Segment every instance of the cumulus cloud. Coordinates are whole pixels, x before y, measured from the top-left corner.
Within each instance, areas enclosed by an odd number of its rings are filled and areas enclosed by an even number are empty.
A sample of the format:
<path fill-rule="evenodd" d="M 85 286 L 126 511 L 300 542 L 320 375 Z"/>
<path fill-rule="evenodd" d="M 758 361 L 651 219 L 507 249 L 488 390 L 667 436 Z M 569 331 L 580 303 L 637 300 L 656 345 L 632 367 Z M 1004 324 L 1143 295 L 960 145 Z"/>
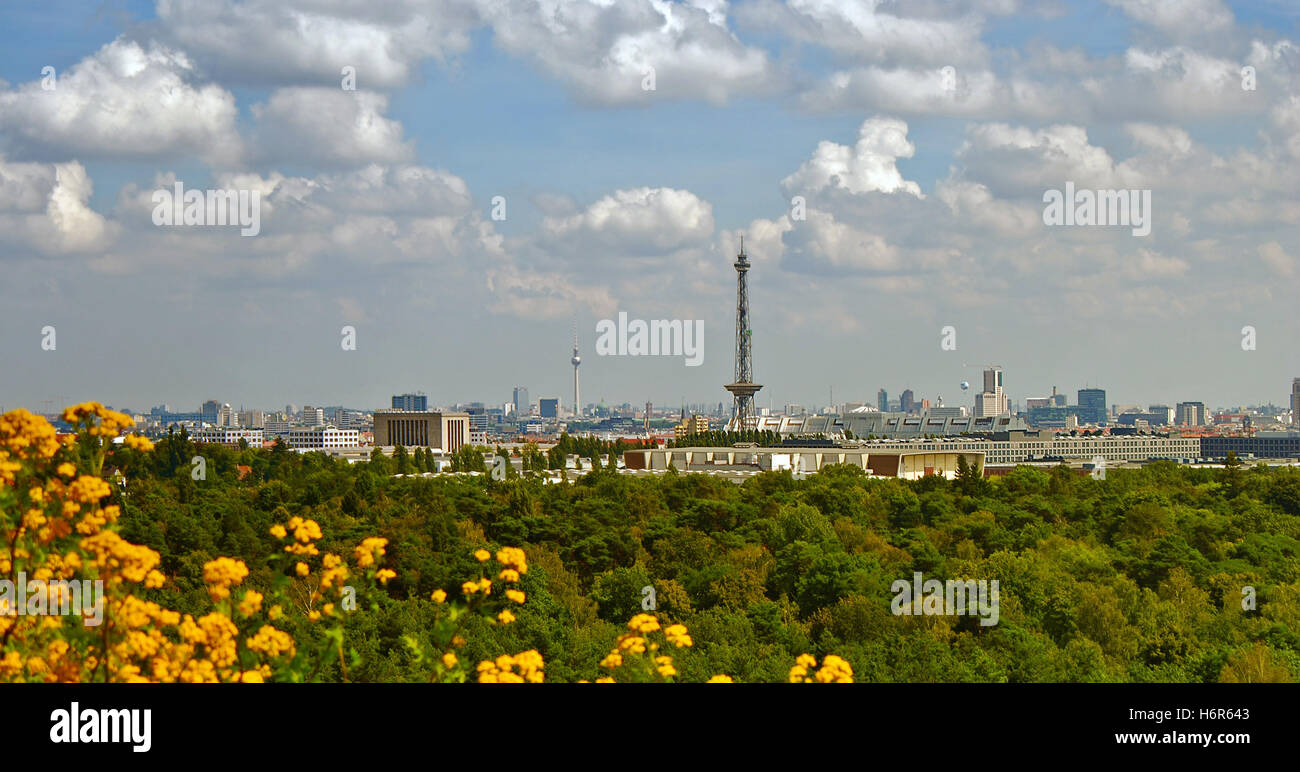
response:
<path fill-rule="evenodd" d="M 94 185 L 83 166 L 76 162 L 57 164 L 9 163 L 0 155 L 0 241 L 39 254 L 52 255 L 92 251 L 111 238 L 116 229 L 88 204 Z"/>
<path fill-rule="evenodd" d="M 873 192 L 893 193 L 899 191 L 921 198 L 923 194 L 918 184 L 904 179 L 896 166 L 898 158 L 910 158 L 916 149 L 907 139 L 907 124 L 899 119 L 873 118 L 865 121 L 860 127 L 858 141 L 853 148 L 828 141 L 820 142 L 813 157 L 802 165 L 799 170 L 782 181 L 782 188 L 788 194 L 807 193 L 829 188 L 840 188 L 854 194 Z"/>
<path fill-rule="evenodd" d="M 368 91 L 346 91 L 336 88 L 287 88 L 275 91 L 267 102 L 251 107 L 257 122 L 254 146 L 256 158 L 264 163 L 306 162 L 323 166 L 353 166 L 371 163 L 389 163 L 409 161 L 415 156 L 413 144 L 404 140 L 401 123 L 384 117 L 388 104 L 387 96 Z"/>
<path fill-rule="evenodd" d="M 158 33 L 193 54 L 214 77 L 258 84 L 340 86 L 343 66 L 354 67 L 357 89 L 390 89 L 410 82 L 422 60 L 446 61 L 470 48 L 469 34 L 480 22 L 473 0 L 387 0 L 381 3 L 341 3 L 324 0 L 286 2 L 279 0 L 157 0 Z"/>
<path fill-rule="evenodd" d="M 53 156 L 57 161 L 73 156 L 123 160 L 195 156 L 218 164 L 238 160 L 243 150 L 235 126 L 237 111 L 233 95 L 216 84 L 196 84 L 194 66 L 185 53 L 154 44 L 146 46 L 120 37 L 57 77 L 53 89 L 45 90 L 39 80 L 0 93 L 0 132 L 6 135 L 12 148 L 32 155 Z"/>
<path fill-rule="evenodd" d="M 732 95 L 771 92 L 778 87 L 779 76 L 764 48 L 743 44 L 727 26 L 726 3 L 718 0 L 688 0 L 679 4 L 662 0 L 548 0 L 485 0 L 480 10 L 491 25 L 496 45 L 509 53 L 526 58 L 567 85 L 579 101 L 602 104 L 648 103 L 665 100 L 702 99 L 717 103 L 726 102 Z"/>
<path fill-rule="evenodd" d="M 597 260 L 611 251 L 623 254 L 637 254 L 645 251 L 660 252 L 703 243 L 713 234 L 714 224 L 711 205 L 687 190 L 642 187 L 617 191 L 598 200 L 579 213 L 564 217 L 547 217 L 542 224 L 543 237 L 553 250 L 563 249 L 567 244 L 570 259 L 581 261 Z"/>

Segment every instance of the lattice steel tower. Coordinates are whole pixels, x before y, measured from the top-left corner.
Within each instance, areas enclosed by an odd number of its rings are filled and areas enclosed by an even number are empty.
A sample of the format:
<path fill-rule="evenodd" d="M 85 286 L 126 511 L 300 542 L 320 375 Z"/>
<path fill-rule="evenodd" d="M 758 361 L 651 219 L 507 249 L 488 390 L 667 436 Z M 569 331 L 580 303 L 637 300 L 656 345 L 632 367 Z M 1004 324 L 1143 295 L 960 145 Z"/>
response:
<path fill-rule="evenodd" d="M 739 253 L 733 266 L 737 272 L 736 333 L 734 382 L 724 386 L 733 396 L 733 409 L 732 416 L 726 427 L 728 431 L 740 431 L 756 427 L 757 421 L 753 397 L 763 386 L 753 383 L 750 317 L 747 286 L 747 274 L 750 264 L 744 251 L 742 236 Z"/>

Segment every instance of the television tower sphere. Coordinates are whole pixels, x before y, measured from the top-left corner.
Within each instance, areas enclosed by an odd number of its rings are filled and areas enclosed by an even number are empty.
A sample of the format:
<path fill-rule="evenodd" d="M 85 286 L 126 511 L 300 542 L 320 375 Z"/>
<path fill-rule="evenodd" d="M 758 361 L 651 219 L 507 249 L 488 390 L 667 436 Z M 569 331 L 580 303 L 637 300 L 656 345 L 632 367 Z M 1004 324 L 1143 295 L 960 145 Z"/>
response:
<path fill-rule="evenodd" d="M 960 388 L 964 391 L 968 390 L 970 385 L 968 381 L 962 381 L 960 385 Z"/>
<path fill-rule="evenodd" d="M 575 366 L 579 366 L 581 362 L 581 357 L 575 352 L 571 359 L 571 364 Z"/>

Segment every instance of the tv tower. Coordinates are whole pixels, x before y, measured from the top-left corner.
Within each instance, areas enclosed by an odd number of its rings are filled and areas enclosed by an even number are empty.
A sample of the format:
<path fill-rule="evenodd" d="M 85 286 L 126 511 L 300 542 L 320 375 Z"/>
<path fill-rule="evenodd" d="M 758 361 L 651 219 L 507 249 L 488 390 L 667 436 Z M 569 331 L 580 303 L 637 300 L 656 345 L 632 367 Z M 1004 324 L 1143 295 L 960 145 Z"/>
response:
<path fill-rule="evenodd" d="M 571 363 L 574 369 L 574 413 L 575 417 L 581 416 L 581 409 L 579 379 L 579 367 L 581 363 L 581 358 L 579 352 L 576 331 L 576 320 L 573 327 L 573 345 Z"/>
<path fill-rule="evenodd" d="M 754 394 L 763 387 L 752 382 L 752 356 L 751 343 L 752 331 L 750 324 L 747 284 L 747 274 L 750 264 L 744 251 L 742 236 L 739 252 L 733 266 L 737 272 L 736 331 L 734 382 L 724 386 L 733 396 L 733 414 L 725 429 L 729 431 L 741 431 L 755 427 L 757 421 L 753 400 Z"/>

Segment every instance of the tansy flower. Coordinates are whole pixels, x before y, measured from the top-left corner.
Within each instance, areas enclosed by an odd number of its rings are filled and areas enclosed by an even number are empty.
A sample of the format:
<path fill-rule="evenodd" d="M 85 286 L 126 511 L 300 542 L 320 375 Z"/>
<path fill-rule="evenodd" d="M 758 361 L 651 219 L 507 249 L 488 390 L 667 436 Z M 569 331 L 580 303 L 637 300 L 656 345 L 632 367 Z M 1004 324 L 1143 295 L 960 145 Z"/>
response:
<path fill-rule="evenodd" d="M 390 569 L 381 569 L 376 573 L 376 577 L 382 584 L 386 585 L 389 580 L 397 576 L 396 572 Z"/>
<path fill-rule="evenodd" d="M 438 589 L 433 592 L 431 597 L 433 601 L 437 603 L 441 603 L 445 602 L 447 595 L 445 591 L 441 589 Z"/>
<path fill-rule="evenodd" d="M 525 594 L 521 591 L 510 589 L 505 592 L 506 597 L 519 604 L 523 604 L 525 601 Z"/>
<path fill-rule="evenodd" d="M 474 556 L 478 562 L 485 562 L 491 557 L 491 553 L 485 549 L 479 549 L 475 551 Z"/>
<path fill-rule="evenodd" d="M 448 652 L 443 655 L 442 661 L 445 667 L 449 669 L 453 668 L 458 664 L 458 660 L 455 654 L 451 652 Z"/>
<path fill-rule="evenodd" d="M 296 572 L 299 577 L 306 577 L 310 571 L 309 565 L 303 562 L 297 562 L 295 568 Z"/>
<path fill-rule="evenodd" d="M 270 534 L 278 539 L 283 539 L 288 534 L 284 526 L 280 524 L 275 524 L 269 530 Z"/>
<path fill-rule="evenodd" d="M 724 674 L 719 674 L 711 677 L 706 683 L 734 683 L 733 679 L 729 676 Z"/>
<path fill-rule="evenodd" d="M 508 610 L 502 610 L 498 615 L 499 624 L 509 624 L 515 621 L 516 617 Z"/>

